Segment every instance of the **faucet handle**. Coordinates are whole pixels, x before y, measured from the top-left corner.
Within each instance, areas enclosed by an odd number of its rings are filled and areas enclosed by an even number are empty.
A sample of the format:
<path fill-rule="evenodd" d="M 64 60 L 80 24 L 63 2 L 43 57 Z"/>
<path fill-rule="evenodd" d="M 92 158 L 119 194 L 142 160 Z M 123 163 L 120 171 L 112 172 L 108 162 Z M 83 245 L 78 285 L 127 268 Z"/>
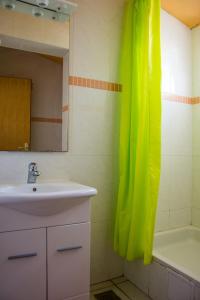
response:
<path fill-rule="evenodd" d="M 34 162 L 30 162 L 28 168 L 30 171 L 37 171 L 37 164 Z"/>
<path fill-rule="evenodd" d="M 35 183 L 36 181 L 36 176 L 37 178 L 40 174 L 40 173 L 37 169 L 37 164 L 34 162 L 30 162 L 28 166 L 28 178 L 27 183 Z"/>
<path fill-rule="evenodd" d="M 29 165 L 36 165 L 36 162 L 30 162 Z"/>
<path fill-rule="evenodd" d="M 37 170 L 37 169 L 33 171 L 33 175 L 36 176 L 40 176 L 41 173 Z"/>

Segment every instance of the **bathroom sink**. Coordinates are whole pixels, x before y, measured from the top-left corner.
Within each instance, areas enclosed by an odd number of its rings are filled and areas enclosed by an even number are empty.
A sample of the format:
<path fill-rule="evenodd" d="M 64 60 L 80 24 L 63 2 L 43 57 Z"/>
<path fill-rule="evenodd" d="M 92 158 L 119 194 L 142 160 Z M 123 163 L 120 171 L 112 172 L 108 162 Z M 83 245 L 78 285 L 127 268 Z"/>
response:
<path fill-rule="evenodd" d="M 26 213 L 36 215 L 50 215 L 54 214 L 59 213 L 73 205 L 77 205 L 81 201 L 97 194 L 97 190 L 94 188 L 82 185 L 77 183 L 71 182 L 64 183 L 50 183 L 30 184 L 8 185 L 0 185 L 0 205 Z"/>

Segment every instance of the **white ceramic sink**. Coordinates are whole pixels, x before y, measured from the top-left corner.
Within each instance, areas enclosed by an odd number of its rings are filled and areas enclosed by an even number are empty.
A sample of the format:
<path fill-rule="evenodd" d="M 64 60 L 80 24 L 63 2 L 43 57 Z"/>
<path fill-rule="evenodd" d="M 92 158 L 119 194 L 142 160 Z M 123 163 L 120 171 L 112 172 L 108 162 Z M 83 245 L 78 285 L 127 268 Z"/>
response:
<path fill-rule="evenodd" d="M 0 205 L 20 211 L 26 213 L 36 215 L 50 215 L 55 214 L 61 212 L 66 209 L 73 204 L 73 205 L 77 205 L 81 201 L 97 194 L 97 190 L 91 187 L 82 185 L 72 182 L 68 182 L 64 183 L 49 183 L 31 184 L 9 185 L 0 185 Z"/>

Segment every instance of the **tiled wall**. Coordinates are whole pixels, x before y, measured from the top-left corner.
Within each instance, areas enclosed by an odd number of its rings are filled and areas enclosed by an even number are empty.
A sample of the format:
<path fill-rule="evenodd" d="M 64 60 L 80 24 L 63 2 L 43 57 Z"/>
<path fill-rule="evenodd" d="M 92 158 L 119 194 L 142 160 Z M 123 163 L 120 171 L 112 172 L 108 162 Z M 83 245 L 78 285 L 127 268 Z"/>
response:
<path fill-rule="evenodd" d="M 111 246 L 113 207 L 113 124 L 117 92 L 100 89 L 70 85 L 70 91 L 69 108 L 70 112 L 69 137 L 69 153 L 8 153 L 4 152 L 0 153 L 0 183 L 17 182 L 26 182 L 28 163 L 35 160 L 41 173 L 39 180 L 66 180 L 70 178 L 78 182 L 96 187 L 99 194 L 91 200 L 92 208 L 91 216 L 92 220 L 91 247 L 91 279 L 93 283 L 123 274 L 123 264 L 119 257 L 114 253 Z M 70 75 L 75 76 L 115 83 L 118 58 L 118 52 L 120 41 L 121 19 L 124 0 L 77 0 L 78 8 L 72 18 L 70 49 Z"/>
<path fill-rule="evenodd" d="M 98 190 L 98 196 L 92 199 L 91 258 L 91 268 L 92 282 L 96 282 L 105 280 L 123 273 L 123 262 L 112 250 L 113 199 L 113 152 L 114 121 L 115 107 L 117 92 L 110 90 L 98 88 L 97 82 L 93 82 L 89 81 L 89 87 L 84 87 L 80 80 L 80 85 L 73 86 L 70 107 L 72 110 L 70 128 L 70 135 L 69 139 L 71 152 L 75 166 L 71 174 L 72 178 L 84 183 L 96 186 Z M 78 0 L 79 7 L 76 14 L 74 15 L 72 27 L 74 37 L 71 42 L 71 58 L 73 62 L 70 67 L 70 74 L 77 77 L 112 83 L 117 82 L 117 75 L 118 53 L 120 42 L 121 22 L 124 0 L 113 0 L 109 1 L 105 0 L 98 1 L 90 0 Z"/>
<path fill-rule="evenodd" d="M 156 230 L 161 231 L 176 227 L 187 225 L 191 223 L 191 209 L 192 187 L 192 98 L 191 100 L 192 92 L 192 40 L 191 31 L 184 25 L 166 12 L 162 11 L 161 18 L 162 59 L 162 91 L 163 95 L 162 110 L 162 158 L 161 181 L 158 208 Z"/>
<path fill-rule="evenodd" d="M 192 213 L 192 223 L 195 225 L 200 227 L 200 136 L 199 132 L 200 120 L 200 104 L 196 104 L 198 105 L 193 106 L 193 190 Z M 193 96 L 196 97 L 200 95 L 200 50 L 199 52 L 200 46 L 200 25 L 198 27 L 192 30 L 193 53 Z"/>

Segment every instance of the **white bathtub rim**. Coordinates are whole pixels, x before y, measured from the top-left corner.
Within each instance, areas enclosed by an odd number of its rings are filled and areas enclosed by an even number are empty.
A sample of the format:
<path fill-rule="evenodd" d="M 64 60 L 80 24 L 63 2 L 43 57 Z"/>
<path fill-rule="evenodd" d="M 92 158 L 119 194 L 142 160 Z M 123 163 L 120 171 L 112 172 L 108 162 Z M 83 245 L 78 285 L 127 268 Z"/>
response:
<path fill-rule="evenodd" d="M 155 249 L 153 249 L 153 257 L 154 261 L 157 261 L 162 264 L 186 277 L 190 280 L 191 280 L 195 281 L 200 287 L 200 276 L 196 276 L 193 272 L 182 266 L 175 263 L 171 260 L 162 255 Z M 183 227 L 155 233 L 155 236 L 163 236 L 169 234 L 173 232 L 174 233 L 187 230 L 191 230 L 200 232 L 200 228 L 197 227 L 192 225 L 188 225 L 190 226 L 185 226 Z"/>
<path fill-rule="evenodd" d="M 200 232 L 200 228 L 196 226 L 192 225 L 190 225 L 182 227 L 174 228 L 167 230 L 163 231 L 155 232 L 155 235 L 154 236 L 156 237 L 159 236 L 157 237 L 161 236 L 166 235 L 173 232 L 174 233 L 187 230 L 194 230 Z"/>
<path fill-rule="evenodd" d="M 176 264 L 170 260 L 165 257 L 161 255 L 157 255 L 155 252 L 153 255 L 153 260 L 158 262 L 163 265 L 168 267 L 168 269 L 171 269 L 185 277 L 186 277 L 191 281 L 195 281 L 200 287 L 200 278 L 191 272 L 187 269 L 181 266 Z"/>

